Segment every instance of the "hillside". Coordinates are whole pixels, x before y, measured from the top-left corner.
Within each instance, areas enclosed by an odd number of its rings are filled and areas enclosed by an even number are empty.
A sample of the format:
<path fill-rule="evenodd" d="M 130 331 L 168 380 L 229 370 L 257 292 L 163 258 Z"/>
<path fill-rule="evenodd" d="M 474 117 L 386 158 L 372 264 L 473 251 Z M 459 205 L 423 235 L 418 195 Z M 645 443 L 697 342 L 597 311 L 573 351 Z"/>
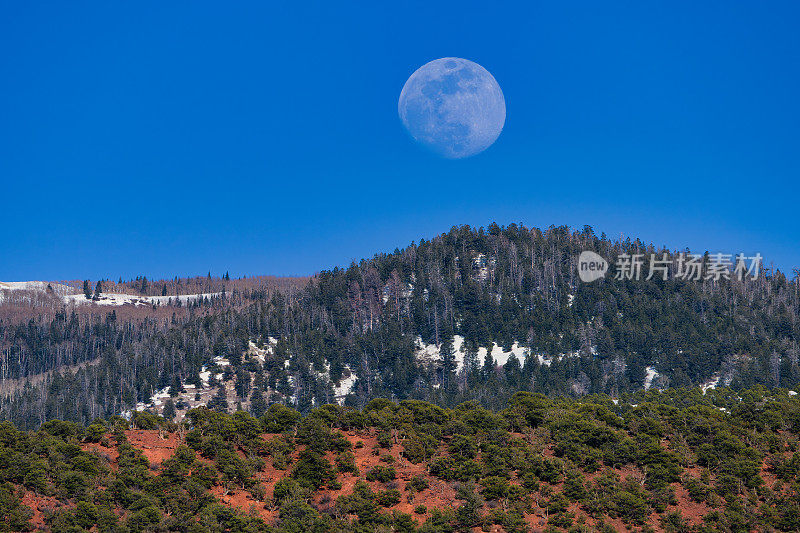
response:
<path fill-rule="evenodd" d="M 201 399 L 187 396 L 183 411 L 215 398 L 232 410 L 239 404 L 258 416 L 273 402 L 288 404 L 307 414 L 315 406 L 336 402 L 362 409 L 372 398 L 417 399 L 451 407 L 470 400 L 500 410 L 517 390 L 572 397 L 601 393 L 614 397 L 646 388 L 730 386 L 736 390 L 757 385 L 800 389 L 800 280 L 766 266 L 755 279 L 680 279 L 675 275 L 678 254 L 634 240 L 613 241 L 587 227 L 579 231 L 492 225 L 487 228 L 456 227 L 444 234 L 349 266 L 321 272 L 309 280 L 195 278 L 168 282 L 140 279 L 115 285 L 114 289 L 149 299 L 160 293 L 221 294 L 215 297 L 160 304 L 107 306 L 90 303 L 78 306 L 7 303 L 0 305 L 1 380 L 50 375 L 0 400 L 0 416 L 30 429 L 53 417 L 83 422 L 146 407 L 157 408 L 169 392 L 184 394 L 193 385 Z M 588 284 L 578 278 L 577 258 L 583 250 L 592 250 L 613 263 L 622 254 L 668 254 L 671 276 L 637 280 L 606 278 Z M 100 360 L 73 373 L 45 374 L 52 370 Z M 711 255 L 698 251 L 704 274 L 711 268 Z"/>
<path fill-rule="evenodd" d="M 711 390 L 706 396 L 694 389 L 642 393 L 614 402 L 606 397 L 550 400 L 540 395 L 519 393 L 497 414 L 469 403 L 448 410 L 419 401 L 392 402 L 376 398 L 361 411 L 327 404 L 306 415 L 276 403 L 258 420 L 241 411 L 231 415 L 204 409 L 190 410 L 185 424 L 177 424 L 140 412 L 130 422 L 118 417 L 86 426 L 51 420 L 35 433 L 18 432 L 8 422 L 0 425 L 0 530 L 29 530 L 35 527 L 58 531 L 402 531 L 406 532 L 499 531 L 796 531 L 800 526 L 800 450 L 800 399 L 785 392 Z"/>

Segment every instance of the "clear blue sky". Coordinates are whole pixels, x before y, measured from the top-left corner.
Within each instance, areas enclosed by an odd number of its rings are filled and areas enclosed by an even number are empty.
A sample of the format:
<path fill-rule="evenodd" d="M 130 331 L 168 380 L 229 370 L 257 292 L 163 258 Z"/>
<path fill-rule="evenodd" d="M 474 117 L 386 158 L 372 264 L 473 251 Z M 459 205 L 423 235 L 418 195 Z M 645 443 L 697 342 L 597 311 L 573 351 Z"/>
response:
<path fill-rule="evenodd" d="M 800 266 L 800 38 L 797 2 L 527 2 L 304 3 L 288 2 L 183 2 L 5 3 L 0 19 L 0 280 L 156 277 L 230 271 L 232 275 L 310 273 L 436 235 L 458 224 L 592 225 L 599 234 L 637 236 L 653 244 L 733 253 L 759 251 L 785 270 Z M 506 96 L 507 123 L 495 146 L 475 157 L 458 161 L 439 159 L 412 143 L 397 117 L 397 98 L 407 77 L 422 64 L 443 56 L 459 56 L 480 63 L 496 77 Z"/>

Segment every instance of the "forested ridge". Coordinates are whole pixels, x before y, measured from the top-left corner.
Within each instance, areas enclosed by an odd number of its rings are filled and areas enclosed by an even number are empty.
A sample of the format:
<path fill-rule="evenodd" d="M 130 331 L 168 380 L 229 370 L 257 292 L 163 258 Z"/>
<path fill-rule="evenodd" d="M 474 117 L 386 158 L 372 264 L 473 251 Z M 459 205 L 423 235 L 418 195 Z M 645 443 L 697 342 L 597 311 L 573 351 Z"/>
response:
<path fill-rule="evenodd" d="M 492 225 L 487 228 L 455 227 L 447 233 L 352 265 L 319 273 L 306 283 L 261 289 L 255 282 L 181 307 L 155 306 L 144 315 L 126 316 L 124 311 L 89 306 L 88 310 L 37 308 L 24 320 L 0 319 L 0 344 L 4 380 L 36 375 L 66 365 L 95 361 L 74 373 L 55 375 L 0 398 L 0 416 L 28 429 L 54 418 L 90 423 L 91 419 L 119 414 L 168 386 L 177 391 L 184 383 L 200 383 L 199 372 L 220 356 L 231 364 L 223 369 L 226 378 L 236 382 L 236 399 L 258 416 L 272 402 L 290 404 L 304 413 L 335 398 L 334 387 L 351 374 L 357 379 L 343 401 L 361 409 L 373 398 L 419 399 L 450 407 L 472 399 L 489 408 L 501 409 L 517 390 L 554 396 L 604 393 L 614 397 L 643 388 L 649 367 L 659 388 L 695 386 L 714 379 L 737 390 L 758 385 L 791 389 L 800 386 L 798 337 L 800 333 L 800 281 L 768 268 L 755 280 L 620 280 L 609 277 L 590 284 L 579 282 L 576 261 L 582 250 L 593 250 L 609 260 L 622 253 L 662 253 L 638 240 L 613 241 L 587 228 L 574 232 L 565 227 L 537 228 Z M 507 351 L 517 342 L 530 356 L 510 356 L 501 366 L 482 354 L 495 344 Z M 247 355 L 252 343 L 271 348 L 262 363 Z M 422 345 L 435 345 L 439 357 L 431 361 L 419 357 Z M 463 339 L 461 361 L 454 352 L 455 338 Z M 158 281 L 149 281 L 148 291 L 157 293 Z"/>
<path fill-rule="evenodd" d="M 416 400 L 372 399 L 362 410 L 336 405 L 315 406 L 307 416 L 277 402 L 256 418 L 241 410 L 233 414 L 194 408 L 180 424 L 145 412 L 136 413 L 130 422 L 120 417 L 94 420 L 87 426 L 52 419 L 34 432 L 19 431 L 9 422 L 0 423 L 0 532 L 29 530 L 124 532 L 150 531 L 207 532 L 335 532 L 600 531 L 735 532 L 800 530 L 800 400 L 783 389 L 758 388 L 736 391 L 720 388 L 703 394 L 696 388 L 622 394 L 616 402 L 604 395 L 550 398 L 540 394 L 516 393 L 501 411 L 490 411 L 471 401 L 449 409 Z"/>

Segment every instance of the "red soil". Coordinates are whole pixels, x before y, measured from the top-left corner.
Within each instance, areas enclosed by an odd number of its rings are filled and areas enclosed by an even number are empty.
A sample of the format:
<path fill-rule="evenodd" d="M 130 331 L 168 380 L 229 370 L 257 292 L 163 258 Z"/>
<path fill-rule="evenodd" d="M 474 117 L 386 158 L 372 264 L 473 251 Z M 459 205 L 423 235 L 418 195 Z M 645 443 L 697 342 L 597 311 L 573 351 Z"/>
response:
<path fill-rule="evenodd" d="M 314 494 L 309 502 L 322 512 L 331 509 L 339 496 L 351 494 L 356 483 L 372 468 L 378 465 L 391 466 L 397 471 L 397 479 L 388 483 L 366 482 L 376 493 L 393 487 L 401 492 L 401 502 L 389 509 L 409 514 L 420 524 L 429 514 L 418 515 L 413 512 L 417 506 L 424 505 L 428 510 L 435 509 L 456 508 L 461 504 L 456 498 L 455 484 L 428 475 L 424 464 L 413 464 L 402 455 L 403 447 L 395 442 L 390 449 L 377 448 L 377 437 L 374 431 L 351 431 L 342 433 L 351 444 L 360 476 L 349 473 L 339 474 L 337 480 L 342 484 L 339 490 L 325 489 Z M 131 445 L 141 450 L 144 456 L 157 468 L 166 459 L 172 456 L 182 440 L 178 434 L 147 430 L 129 430 L 124 433 Z M 277 519 L 278 509 L 257 500 L 247 491 L 236 487 L 214 486 L 211 491 L 221 502 L 243 512 L 258 515 L 269 524 Z M 667 512 L 677 511 L 692 525 L 702 525 L 702 517 L 713 510 L 705 503 L 698 503 L 691 500 L 686 489 L 679 483 L 672 483 L 677 504 L 668 506 Z M 32 522 L 36 528 L 44 528 L 43 513 L 64 505 L 54 498 L 39 496 L 29 492 L 23 497 L 23 503 L 34 511 Z M 255 474 L 266 490 L 267 501 L 271 500 L 276 482 L 290 475 L 291 465 L 285 470 L 276 468 L 271 457 L 265 457 L 265 468 Z M 632 464 L 616 469 L 605 468 L 585 475 L 587 487 L 600 475 L 611 470 L 623 481 L 627 479 L 640 483 L 644 481 L 643 471 Z M 543 531 L 547 523 L 547 510 L 537 504 L 537 494 L 533 494 L 530 500 L 533 512 L 524 517 L 532 532 Z M 110 467 L 115 469 L 119 453 L 114 445 L 107 447 L 97 443 L 83 443 L 82 449 L 96 453 L 107 460 Z M 405 489 L 409 481 L 418 474 L 428 480 L 429 487 L 411 497 Z M 576 519 L 593 529 L 599 521 L 592 518 L 577 504 L 572 504 L 569 509 Z M 777 479 L 764 463 L 760 473 L 767 487 L 773 488 Z M 632 529 L 620 520 L 604 517 L 603 521 L 619 532 Z M 685 468 L 683 475 L 699 478 L 703 469 L 694 465 Z M 647 524 L 656 531 L 663 531 L 658 515 L 652 513 Z M 553 457 L 552 444 L 544 448 L 543 455 Z M 293 453 L 293 461 L 297 460 L 303 446 L 297 446 Z M 264 433 L 263 437 L 267 442 L 280 435 Z M 387 463 L 380 459 L 389 454 L 395 461 Z M 563 482 L 551 487 L 555 493 L 561 490 Z M 333 465 L 336 455 L 328 452 L 327 458 Z M 512 475 L 511 484 L 519 485 L 516 475 Z M 501 526 L 492 526 L 491 531 L 504 531 Z M 208 460 L 198 456 L 199 461 L 211 464 Z"/>
<path fill-rule="evenodd" d="M 169 458 L 173 455 L 175 450 L 182 442 L 178 434 L 174 433 L 160 432 L 156 430 L 127 430 L 125 434 L 130 444 L 134 447 L 140 449 L 145 457 L 151 464 L 160 465 L 164 460 Z"/>
<path fill-rule="evenodd" d="M 63 506 L 56 498 L 38 495 L 32 492 L 26 492 L 21 500 L 24 505 L 33 511 L 33 515 L 31 521 L 35 529 L 46 529 L 44 518 L 45 511 L 53 511 Z"/>
<path fill-rule="evenodd" d="M 99 443 L 82 443 L 80 448 L 84 451 L 93 453 L 99 456 L 113 469 L 117 469 L 117 461 L 119 453 L 116 447 L 112 445 L 106 447 Z"/>

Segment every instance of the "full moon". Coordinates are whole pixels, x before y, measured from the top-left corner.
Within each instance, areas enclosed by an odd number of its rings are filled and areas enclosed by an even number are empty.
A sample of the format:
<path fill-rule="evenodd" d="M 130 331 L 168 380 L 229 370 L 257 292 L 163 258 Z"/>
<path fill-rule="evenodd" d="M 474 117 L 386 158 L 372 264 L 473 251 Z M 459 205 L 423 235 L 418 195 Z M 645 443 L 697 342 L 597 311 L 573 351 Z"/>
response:
<path fill-rule="evenodd" d="M 398 104 L 398 113 L 405 127 L 414 139 L 441 156 L 452 159 L 464 158 L 480 153 L 493 144 L 500 134 L 504 125 L 506 112 L 504 97 L 499 85 L 493 76 L 484 67 L 466 59 L 447 57 L 429 62 L 414 72 L 406 82 L 401 92 Z"/>

